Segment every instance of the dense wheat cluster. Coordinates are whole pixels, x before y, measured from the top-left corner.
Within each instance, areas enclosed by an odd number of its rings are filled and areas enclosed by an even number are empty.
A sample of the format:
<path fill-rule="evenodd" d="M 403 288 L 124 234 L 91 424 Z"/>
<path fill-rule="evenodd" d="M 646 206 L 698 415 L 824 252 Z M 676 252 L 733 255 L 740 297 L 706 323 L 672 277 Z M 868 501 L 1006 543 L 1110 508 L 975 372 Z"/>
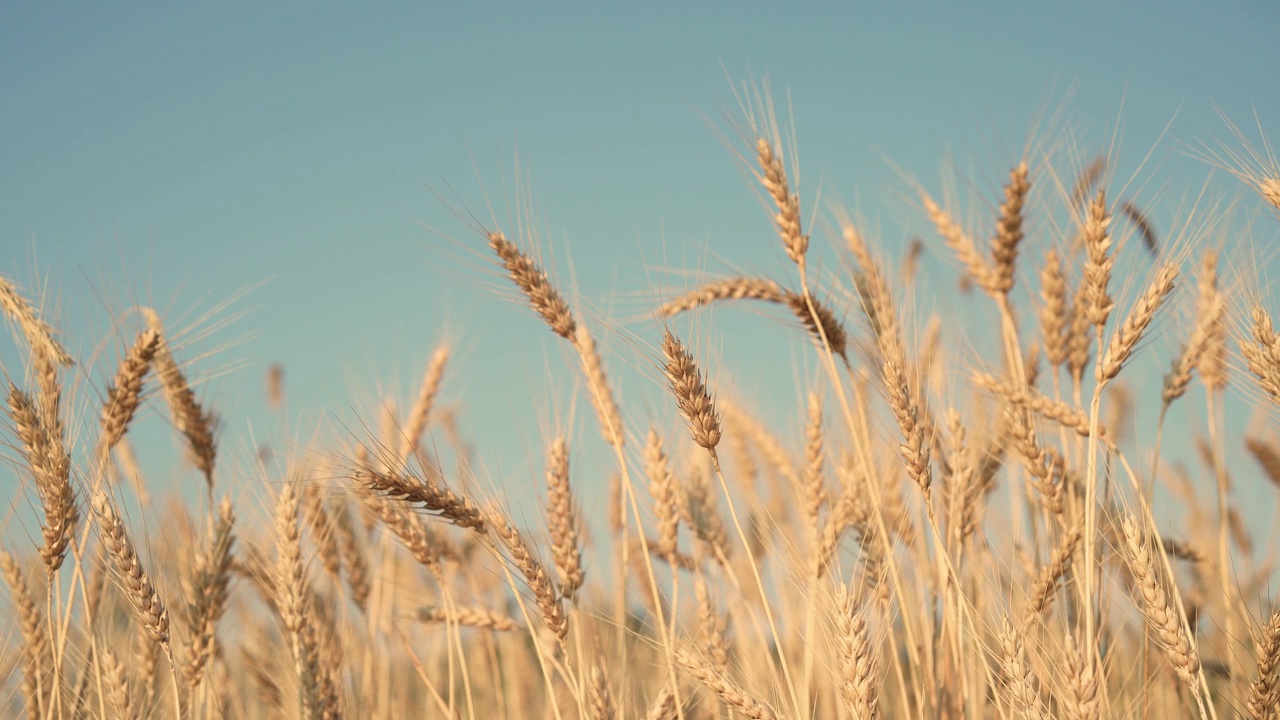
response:
<path fill-rule="evenodd" d="M 6 454 L 20 493 L 0 560 L 9 621 L 0 650 L 0 714 L 28 718 L 647 718 L 931 718 L 1276 717 L 1280 693 L 1280 608 L 1271 605 L 1274 553 L 1253 543 L 1239 504 L 1280 487 L 1280 343 L 1266 282 L 1231 263 L 1214 215 L 1167 237 L 1110 172 L 1111 158 L 1074 163 L 1044 151 L 992 161 L 1010 172 L 984 215 L 921 189 L 911 203 L 936 234 L 897 253 L 839 211 L 810 212 L 793 157 L 766 101 L 742 123 L 744 159 L 771 217 L 781 264 L 770 273 L 715 277 L 658 297 L 642 330 L 587 312 L 519 228 L 481 227 L 472 239 L 568 361 L 558 371 L 594 410 L 595 432 L 553 431 L 545 442 L 542 503 L 515 509 L 481 472 L 483 452 L 459 431 L 459 406 L 439 402 L 454 370 L 448 344 L 427 357 L 406 413 L 390 402 L 366 409 L 369 433 L 321 431 L 307 448 L 240 458 L 220 440 L 232 419 L 196 381 L 182 335 L 152 308 L 135 307 L 114 322 L 112 335 L 76 345 L 109 350 L 76 358 L 30 287 L 0 276 L 0 303 L 27 362 L 6 369 Z M 750 305 L 789 322 L 807 374 L 793 408 L 766 408 L 719 388 L 716 377 L 739 359 L 700 352 L 716 328 L 707 306 Z M 136 416 L 148 406 L 166 416 L 187 457 L 175 477 L 194 480 L 189 489 L 141 473 L 130 438 Z M 1280 169 L 1271 153 L 1238 147 L 1204 154 L 1245 181 L 1260 221 L 1277 221 Z M 588 507 L 575 460 L 588 452 L 609 459 L 613 486 L 603 507 Z M 916 310 L 947 305 L 954 287 L 986 332 L 972 335 Z M 959 268 L 955 284 L 924 286 L 914 276 L 923 252 Z M 651 394 L 627 398 L 614 374 L 639 369 Z M 818 237 L 833 243 L 842 261 L 833 269 L 814 260 Z M 282 405 L 284 372 L 271 367 L 267 395 L 273 408 Z M 1197 466 L 1164 436 L 1196 435 Z M 1249 422 L 1225 422 L 1227 400 L 1254 410 Z"/>

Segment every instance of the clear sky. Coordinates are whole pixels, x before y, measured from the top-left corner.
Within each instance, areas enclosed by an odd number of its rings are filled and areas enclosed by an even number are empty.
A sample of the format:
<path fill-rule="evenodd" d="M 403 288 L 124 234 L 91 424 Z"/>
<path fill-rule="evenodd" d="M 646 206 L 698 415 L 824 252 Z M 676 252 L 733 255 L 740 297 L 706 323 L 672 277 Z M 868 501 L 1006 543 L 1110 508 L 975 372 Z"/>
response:
<path fill-rule="evenodd" d="M 154 303 L 179 325 L 252 286 L 221 318 L 246 312 L 191 347 L 191 355 L 242 341 L 192 365 L 204 396 L 223 413 L 228 453 L 249 447 L 251 434 L 280 439 L 263 400 L 262 377 L 271 361 L 284 364 L 296 437 L 365 412 L 384 393 L 407 401 L 433 346 L 447 333 L 459 346 L 446 397 L 465 401 L 465 421 L 498 483 L 513 488 L 527 477 L 547 427 L 566 415 L 575 380 L 557 340 L 526 311 L 497 299 L 482 242 L 450 209 L 465 206 L 486 216 L 486 195 L 506 224 L 518 156 L 557 276 L 606 313 L 633 314 L 652 298 L 651 284 L 681 290 L 686 278 L 645 269 L 646 263 L 724 272 L 725 261 L 787 279 L 791 270 L 739 164 L 714 133 L 737 108 L 729 81 L 769 77 L 780 103 L 790 94 L 796 124 L 806 213 L 817 191 L 858 206 L 892 247 L 910 231 L 924 233 L 903 173 L 940 192 L 939 165 L 948 154 L 988 199 L 1017 158 L 1035 122 L 1063 106 L 1088 156 L 1122 132 L 1118 176 L 1124 178 L 1159 140 L 1152 188 L 1175 197 L 1200 185 L 1210 168 L 1175 150 L 1228 135 L 1214 107 L 1251 129 L 1255 110 L 1274 140 L 1280 140 L 1280 6 L 1270 1 L 1173 2 L 739 3 L 184 3 L 5 3 L 0 14 L 0 271 L 29 287 L 46 280 L 70 343 L 85 357 L 108 335 L 108 314 L 136 302 Z M 736 374 L 737 389 L 782 403 L 792 397 L 808 352 L 782 324 L 727 310 L 695 332 Z M 652 369 L 612 357 L 625 410 L 639 421 L 673 419 L 654 388 Z M 792 341 L 780 357 L 786 381 L 775 388 L 745 349 L 760 346 L 758 332 Z M 120 346 L 114 341 L 87 390 L 99 393 Z M 787 404 L 774 425 L 788 431 L 797 425 L 799 409 Z M 593 417 L 579 412 L 582 442 L 597 443 Z M 12 370 L 21 356 L 5 338 L 0 358 Z M 615 334 L 605 344 L 632 359 L 637 353 Z M 433 191 L 458 198 L 442 205 Z"/>

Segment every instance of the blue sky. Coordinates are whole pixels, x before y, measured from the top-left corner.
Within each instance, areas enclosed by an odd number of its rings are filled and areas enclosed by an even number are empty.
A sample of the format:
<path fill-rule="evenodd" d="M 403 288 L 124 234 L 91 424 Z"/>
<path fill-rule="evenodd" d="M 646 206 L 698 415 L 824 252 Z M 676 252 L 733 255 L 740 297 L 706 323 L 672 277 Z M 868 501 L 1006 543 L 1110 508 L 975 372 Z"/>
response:
<path fill-rule="evenodd" d="M 737 107 L 729 82 L 768 76 L 780 102 L 789 92 L 795 113 L 804 194 L 816 190 L 858 206 L 890 247 L 925 228 L 912 213 L 911 188 L 887 161 L 939 192 L 939 166 L 949 153 L 975 187 L 992 199 L 1035 123 L 1061 107 L 1089 155 L 1122 131 L 1119 177 L 1136 167 L 1173 121 L 1157 152 L 1153 186 L 1174 197 L 1200 184 L 1210 168 L 1174 149 L 1228 135 L 1214 107 L 1251 129 L 1254 110 L 1279 137 L 1280 7 L 1271 2 L 1161 3 L 743 3 L 348 5 L 314 3 L 96 4 L 6 3 L 0 17 L 0 271 L 30 287 L 46 280 L 71 344 L 86 357 L 107 335 L 109 314 L 138 301 L 157 305 L 178 322 L 252 287 L 230 310 L 247 312 L 191 348 L 191 355 L 243 341 L 193 365 L 194 374 L 212 377 L 200 390 L 225 416 L 228 453 L 245 449 L 251 435 L 306 439 L 316 426 L 352 420 L 386 392 L 407 401 L 431 349 L 444 334 L 460 344 L 446 399 L 465 401 L 465 425 L 476 438 L 497 484 L 517 489 L 548 428 L 566 416 L 575 380 L 559 343 L 529 314 L 491 293 L 481 239 L 453 214 L 457 206 L 483 212 L 487 196 L 506 223 L 519 158 L 557 275 L 602 309 L 635 314 L 652 296 L 650 286 L 683 289 L 686 278 L 646 269 L 646 263 L 723 272 L 730 263 L 786 279 L 791 271 L 739 165 L 714 132 Z M 780 405 L 776 427 L 794 429 L 801 411 L 791 399 L 812 359 L 784 324 L 730 310 L 695 328 L 699 340 L 732 367 L 734 388 Z M 626 412 L 665 424 L 672 418 L 642 361 L 611 358 Z M 285 365 L 294 425 L 283 432 L 264 408 L 261 377 L 271 361 Z M 98 392 L 119 348 L 116 340 L 87 389 Z M 579 412 L 584 445 L 596 441 L 593 418 Z M 5 339 L 0 358 L 11 369 L 21 356 Z M 635 359 L 628 340 L 614 336 L 605 343 Z M 761 338 L 791 339 L 760 352 Z M 608 461 L 589 467 L 607 477 Z"/>

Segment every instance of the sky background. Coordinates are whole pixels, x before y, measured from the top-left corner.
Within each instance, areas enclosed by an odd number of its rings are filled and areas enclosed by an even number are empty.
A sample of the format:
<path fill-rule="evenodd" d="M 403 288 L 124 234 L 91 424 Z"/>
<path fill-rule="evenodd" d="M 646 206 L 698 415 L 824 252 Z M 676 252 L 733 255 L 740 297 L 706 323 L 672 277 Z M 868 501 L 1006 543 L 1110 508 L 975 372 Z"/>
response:
<path fill-rule="evenodd" d="M 286 453 L 319 431 L 355 439 L 387 396 L 407 405 L 432 348 L 446 337 L 456 348 L 443 399 L 463 402 L 463 426 L 478 444 L 487 480 L 517 502 L 529 496 L 548 431 L 565 425 L 581 439 L 575 456 L 589 504 L 600 498 L 609 470 L 590 410 L 573 412 L 577 375 L 562 344 L 526 310 L 501 298 L 506 291 L 488 263 L 483 238 L 458 216 L 469 210 L 515 234 L 513 202 L 527 191 L 540 227 L 539 250 L 602 338 L 634 434 L 651 420 L 675 428 L 651 362 L 656 330 L 634 320 L 655 300 L 692 284 L 684 269 L 709 278 L 744 269 L 792 283 L 794 276 L 741 164 L 718 137 L 739 116 L 732 83 L 769 77 L 776 101 L 794 112 L 806 221 L 820 196 L 856 207 L 890 259 L 913 233 L 930 243 L 922 288 L 951 290 L 955 272 L 919 215 L 912 178 L 939 196 L 950 156 L 977 210 L 994 208 L 1003 179 L 1039 125 L 1074 148 L 1076 165 L 1114 145 L 1115 176 L 1123 183 L 1152 154 L 1133 187 L 1159 227 L 1170 227 L 1212 169 L 1179 149 L 1229 137 L 1216 108 L 1253 133 L 1255 111 L 1272 137 L 1280 137 L 1280 5 L 1270 2 L 826 3 L 783 8 L 776 3 L 502 3 L 342 5 L 321 3 L 85 4 L 5 3 L 0 15 L 0 272 L 43 295 L 76 355 L 87 359 L 78 377 L 81 407 L 95 402 L 137 321 L 124 312 L 138 302 L 158 307 L 175 328 L 210 329 L 182 349 L 201 394 L 225 418 L 222 474 L 234 485 L 250 472 L 246 450 L 263 441 Z M 795 394 L 813 375 L 812 353 L 782 317 L 728 309 L 677 325 L 706 358 L 722 391 L 750 397 L 778 432 L 795 439 L 802 411 Z M 176 463 L 172 439 L 155 402 L 138 430 L 145 467 L 158 487 L 197 480 Z M 285 367 L 289 422 L 267 411 L 262 380 L 274 361 Z M 1239 490 L 1263 519 L 1273 497 L 1251 476 Z M 812 242 L 822 271 L 840 270 L 821 225 Z M 23 354 L 8 338 L 0 340 L 0 361 L 13 373 Z M 1236 200 L 1239 186 L 1220 176 L 1213 197 Z M 1180 419 L 1186 433 L 1204 427 L 1198 404 Z M 920 318 L 942 304 L 929 292 L 913 300 Z M 1264 249 L 1275 233 L 1262 222 L 1251 237 Z M 990 228 L 989 213 L 973 216 L 976 231 Z M 129 332 L 112 334 L 112 318 L 124 321 Z M 6 466 L 0 488 L 15 487 Z"/>

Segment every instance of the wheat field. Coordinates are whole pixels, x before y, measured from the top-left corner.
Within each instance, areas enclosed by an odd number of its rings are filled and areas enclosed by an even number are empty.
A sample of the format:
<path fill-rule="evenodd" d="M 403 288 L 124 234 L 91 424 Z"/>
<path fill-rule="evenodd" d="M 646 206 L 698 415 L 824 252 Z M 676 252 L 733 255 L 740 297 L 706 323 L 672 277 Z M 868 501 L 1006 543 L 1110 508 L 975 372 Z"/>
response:
<path fill-rule="evenodd" d="M 305 428 L 300 446 L 255 454 L 219 441 L 233 419 L 191 377 L 198 362 L 170 320 L 151 307 L 131 307 L 86 345 L 104 350 L 75 358 L 26 279 L 0 277 L 0 301 L 26 363 L 7 369 L 4 458 L 19 480 L 0 561 L 9 622 L 0 645 L 0 707 L 6 717 L 51 718 L 744 718 L 1273 718 L 1280 703 L 1280 606 L 1271 606 L 1275 559 L 1266 539 L 1255 542 L 1240 503 L 1280 490 L 1280 341 L 1257 248 L 1237 250 L 1221 241 L 1230 213 L 1254 213 L 1256 223 L 1280 223 L 1280 166 L 1268 145 L 1239 134 L 1198 154 L 1206 168 L 1226 170 L 1244 191 L 1241 202 L 1200 212 L 1168 233 L 1127 195 L 1110 158 L 1042 141 L 1021 156 L 986 159 L 1007 171 L 1002 192 L 974 208 L 908 180 L 906 205 L 935 232 L 898 249 L 841 208 L 801 194 L 794 149 L 767 100 L 757 96 L 737 128 L 735 149 L 771 218 L 781 263 L 760 275 L 698 272 L 689 286 L 645 288 L 641 323 L 630 323 L 563 289 L 564 274 L 521 222 L 475 221 L 459 245 L 485 256 L 528 323 L 544 323 L 566 362 L 547 371 L 590 411 L 586 420 L 547 432 L 538 501 L 516 508 L 485 473 L 484 448 L 474 446 L 457 421 L 465 407 L 439 401 L 457 373 L 455 342 L 432 352 L 403 412 L 392 403 L 362 405 L 363 426 Z M 718 307 L 750 307 L 764 322 L 785 323 L 801 363 L 791 408 L 768 407 L 717 382 L 737 358 L 712 352 Z M 170 479 L 142 473 L 129 432 L 147 406 L 164 416 L 186 455 Z M 926 252 L 951 268 L 951 283 L 919 283 L 917 267 Z M 970 334 L 922 308 L 959 306 L 983 332 Z M 583 452 L 603 456 L 611 478 L 585 476 L 575 467 Z M 267 370 L 267 402 L 282 404 L 284 372 Z M 1194 466 L 1183 462 L 1189 416 L 1198 419 Z M 839 256 L 836 264 L 812 261 L 811 236 Z M 620 394 L 618 376 L 638 375 L 642 397 Z"/>

